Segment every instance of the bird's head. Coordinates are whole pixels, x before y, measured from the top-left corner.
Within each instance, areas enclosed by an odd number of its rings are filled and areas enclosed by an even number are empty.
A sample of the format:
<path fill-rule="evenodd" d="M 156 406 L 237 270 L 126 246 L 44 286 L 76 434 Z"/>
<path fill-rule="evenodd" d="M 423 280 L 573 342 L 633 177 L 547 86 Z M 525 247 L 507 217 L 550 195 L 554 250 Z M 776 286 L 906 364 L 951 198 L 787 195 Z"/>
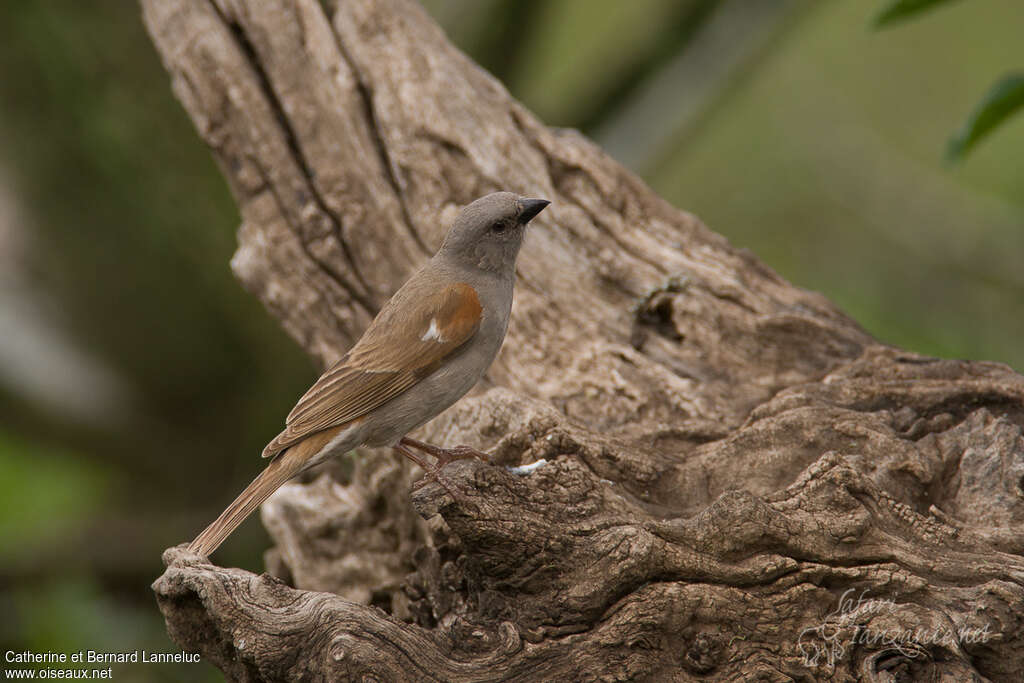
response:
<path fill-rule="evenodd" d="M 549 204 L 549 200 L 524 198 L 510 192 L 498 192 L 481 197 L 465 207 L 452 224 L 440 249 L 439 256 L 453 260 L 461 266 L 502 273 L 514 273 L 514 265 L 524 237 L 526 225 Z"/>

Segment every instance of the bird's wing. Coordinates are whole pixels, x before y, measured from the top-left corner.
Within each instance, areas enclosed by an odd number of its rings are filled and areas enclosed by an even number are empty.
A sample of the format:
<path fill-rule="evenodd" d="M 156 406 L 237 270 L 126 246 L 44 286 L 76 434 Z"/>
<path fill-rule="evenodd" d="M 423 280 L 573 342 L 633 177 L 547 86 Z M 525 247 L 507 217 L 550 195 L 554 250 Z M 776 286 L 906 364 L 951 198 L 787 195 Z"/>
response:
<path fill-rule="evenodd" d="M 405 391 L 438 368 L 445 359 L 472 338 L 479 328 L 483 310 L 476 289 L 465 283 L 457 283 L 423 296 L 394 297 L 381 311 L 355 346 L 337 363 L 324 373 L 300 399 L 286 419 L 286 428 L 264 449 L 263 456 L 269 458 L 312 434 L 357 419 Z"/>

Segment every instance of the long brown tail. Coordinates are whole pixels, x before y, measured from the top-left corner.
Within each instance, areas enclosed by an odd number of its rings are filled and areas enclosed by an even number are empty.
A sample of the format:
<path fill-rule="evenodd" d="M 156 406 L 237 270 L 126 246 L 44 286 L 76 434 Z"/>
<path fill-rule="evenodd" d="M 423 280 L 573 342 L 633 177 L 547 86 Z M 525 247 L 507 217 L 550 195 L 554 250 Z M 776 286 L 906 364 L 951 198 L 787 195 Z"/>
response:
<path fill-rule="evenodd" d="M 202 556 L 207 557 L 218 548 L 221 544 L 241 523 L 279 487 L 301 471 L 309 462 L 294 448 L 283 453 L 273 460 L 268 465 L 224 511 L 224 512 L 190 543 L 189 550 Z"/>

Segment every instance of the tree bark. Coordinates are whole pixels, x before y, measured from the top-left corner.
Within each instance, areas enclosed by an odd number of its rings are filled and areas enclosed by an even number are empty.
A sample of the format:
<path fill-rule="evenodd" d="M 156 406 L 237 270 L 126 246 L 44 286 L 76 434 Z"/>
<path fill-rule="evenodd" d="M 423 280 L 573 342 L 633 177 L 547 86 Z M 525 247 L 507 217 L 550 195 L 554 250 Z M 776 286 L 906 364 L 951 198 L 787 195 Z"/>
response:
<path fill-rule="evenodd" d="M 494 80 L 449 44 L 423 10 L 408 0 L 142 0 L 145 21 L 181 100 L 227 177 L 243 217 L 233 271 L 303 347 L 324 365 L 339 357 L 358 337 L 382 302 L 433 252 L 460 206 L 499 188 L 552 200 L 522 248 L 511 330 L 484 386 L 420 431 L 426 440 L 488 449 L 494 462 L 458 461 L 444 472 L 463 494 L 456 500 L 434 483 L 409 493 L 413 473 L 389 453 L 369 451 L 279 491 L 261 511 L 277 546 L 267 555 L 271 576 L 214 566 L 178 547 L 165 552 L 166 571 L 153 586 L 173 640 L 216 664 L 232 680 L 933 680 L 1014 680 L 1024 668 L 1024 379 L 1002 364 L 931 359 L 880 344 L 820 295 L 790 285 L 755 258 L 668 204 L 580 134 L 544 127 Z"/>

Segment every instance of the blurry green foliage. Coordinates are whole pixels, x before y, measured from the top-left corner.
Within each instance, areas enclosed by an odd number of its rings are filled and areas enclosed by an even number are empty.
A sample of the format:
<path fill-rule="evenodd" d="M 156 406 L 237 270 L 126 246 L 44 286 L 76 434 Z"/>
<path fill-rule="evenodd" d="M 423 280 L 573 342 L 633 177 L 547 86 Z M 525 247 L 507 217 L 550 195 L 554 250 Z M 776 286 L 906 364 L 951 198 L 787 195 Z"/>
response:
<path fill-rule="evenodd" d="M 1024 309 L 1024 273 L 1018 264 L 1024 249 L 1024 180 L 1019 161 L 1024 144 L 1024 119 L 1009 121 L 1000 131 L 999 144 L 979 146 L 966 164 L 949 169 L 935 152 L 936 142 L 955 128 L 980 74 L 1024 57 L 1019 27 L 1024 24 L 1024 4 L 1011 0 L 958 4 L 892 32 L 864 31 L 868 8 L 854 0 L 820 3 L 778 39 L 772 51 L 680 138 L 647 179 L 665 198 L 699 215 L 711 228 L 752 251 L 791 281 L 826 294 L 881 340 L 924 353 L 946 357 L 1000 360 L 1024 370 Z"/>
<path fill-rule="evenodd" d="M 947 145 L 946 158 L 951 161 L 961 161 L 974 146 L 1008 118 L 1024 106 L 1024 76 L 1009 73 L 997 81 L 984 96 L 956 134 L 951 137 Z M 874 24 L 876 28 L 881 28 L 934 8 L 950 0 L 895 0 L 877 15 Z"/>
<path fill-rule="evenodd" d="M 242 290 L 228 269 L 239 216 L 220 173 L 170 90 L 169 81 L 142 26 L 137 5 L 117 0 L 0 3 L 0 160 L 18 198 L 26 253 L 19 258 L 26 290 L 36 294 L 69 339 L 116 374 L 132 398 L 109 423 L 84 424 L 25 401 L 15 387 L 0 386 L 0 536 L 5 562 L 0 565 L 5 646 L 56 649 L 173 650 L 147 585 L 161 572 L 160 551 L 196 533 L 262 466 L 258 456 L 263 444 L 278 431 L 284 414 L 314 376 L 312 365 L 251 296 Z M 238 538 L 222 560 L 257 567 L 266 536 L 255 521 Z M 140 667 L 117 680 L 191 680 L 211 667 Z"/>
<path fill-rule="evenodd" d="M 1024 107 L 1024 75 L 1011 74 L 1004 77 L 991 87 L 959 131 L 948 143 L 947 158 L 955 161 L 960 160 L 983 138 L 1012 115 Z"/>
<path fill-rule="evenodd" d="M 61 540 L 68 535 L 82 533 L 85 522 L 101 508 L 109 491 L 109 474 L 98 464 L 60 447 L 50 449 L 42 442 L 15 437 L 0 430 L 0 565 L 8 566 L 17 565 L 25 555 Z"/>
<path fill-rule="evenodd" d="M 578 127 L 585 130 L 598 123 L 624 99 L 629 97 L 642 78 L 675 55 L 718 2 L 705 0 L 684 0 L 673 2 L 662 0 L 635 0 L 628 2 L 613 0 L 596 0 L 592 2 L 548 2 L 535 14 L 527 46 L 520 45 L 517 62 L 505 65 L 507 86 L 549 125 Z"/>
<path fill-rule="evenodd" d="M 952 0 L 893 0 L 876 15 L 874 22 L 875 27 L 883 27 L 909 18 L 916 14 L 949 2 Z"/>
<path fill-rule="evenodd" d="M 0 127 L 4 156 L 31 221 L 26 275 L 36 290 L 59 303 L 59 321 L 77 343 L 109 366 L 129 385 L 136 402 L 121 407 L 128 421 L 116 434 L 61 422 L 58 416 L 39 416 L 4 394 L 8 418 L 21 419 L 22 427 L 75 441 L 84 455 L 133 474 L 113 496 L 128 511 L 172 494 L 185 504 L 202 501 L 197 520 L 221 504 L 210 497 L 222 491 L 237 462 L 252 463 L 234 476 L 236 484 L 258 468 L 258 450 L 278 429 L 284 412 L 313 374 L 307 360 L 232 277 L 227 264 L 233 250 L 237 212 L 215 165 L 170 91 L 169 82 L 142 27 L 137 7 L 112 0 L 90 3 L 66 2 L 4 3 L 0 8 L 4 37 L 0 44 Z M 148 551 L 158 550 L 176 537 L 148 539 Z M 194 476 L 200 466 L 208 476 Z"/>
<path fill-rule="evenodd" d="M 63 578 L 59 577 L 33 588 L 16 587 L 8 597 L 9 601 L 4 607 L 5 623 L 0 629 L 0 636 L 14 625 L 18 630 L 17 641 L 4 638 L 5 645 L 37 652 L 63 652 L 69 655 L 80 650 L 91 650 L 101 653 L 120 653 L 137 651 L 158 652 L 178 652 L 177 648 L 168 641 L 161 619 L 154 619 L 152 604 L 127 604 L 91 578 L 82 575 Z M 222 681 L 222 675 L 210 665 L 149 663 L 69 664 L 57 668 L 77 669 L 112 668 L 113 680 L 129 683 L 145 681 Z M 45 668 L 45 664 L 27 668 Z"/>

